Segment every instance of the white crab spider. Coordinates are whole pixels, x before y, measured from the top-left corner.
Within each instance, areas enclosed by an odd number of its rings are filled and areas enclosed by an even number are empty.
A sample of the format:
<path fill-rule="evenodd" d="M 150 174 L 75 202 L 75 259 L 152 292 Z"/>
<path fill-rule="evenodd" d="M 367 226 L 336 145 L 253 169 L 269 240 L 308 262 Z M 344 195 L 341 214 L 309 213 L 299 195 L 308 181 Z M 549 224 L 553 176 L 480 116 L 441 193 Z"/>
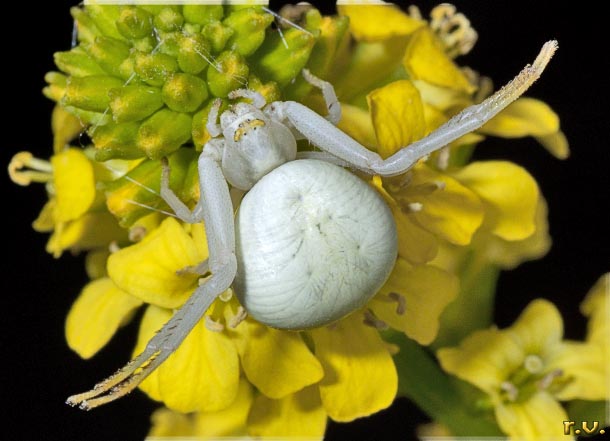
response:
<path fill-rule="evenodd" d="M 200 199 L 192 213 L 168 187 L 169 171 L 165 162 L 160 193 L 181 220 L 190 223 L 205 222 L 210 258 L 193 269 L 201 274 L 212 272 L 206 283 L 197 288 L 185 304 L 148 343 L 144 351 L 115 374 L 97 385 L 91 391 L 69 397 L 67 403 L 90 409 L 114 400 L 130 392 L 176 349 L 218 296 L 232 285 L 246 311 L 256 319 L 273 327 L 288 329 L 301 329 L 328 324 L 363 306 L 384 283 L 395 262 L 397 246 L 395 224 L 388 208 L 371 186 L 337 165 L 344 165 L 369 174 L 395 176 L 405 172 L 420 159 L 481 126 L 521 95 L 541 74 L 557 47 L 557 41 L 549 41 L 542 48 L 534 63 L 525 67 L 512 81 L 482 103 L 467 108 L 431 134 L 384 160 L 335 127 L 340 117 L 340 107 L 331 85 L 303 70 L 304 79 L 322 90 L 329 113 L 326 119 L 298 102 L 274 102 L 267 105 L 259 93 L 242 89 L 233 91 L 228 98 L 250 98 L 253 104 L 238 103 L 223 112 L 217 125 L 220 100 L 215 101 L 206 127 L 212 137 L 199 157 Z M 227 182 L 233 186 L 247 191 L 235 220 Z M 297 155 L 295 137 L 306 138 L 324 152 Z"/>

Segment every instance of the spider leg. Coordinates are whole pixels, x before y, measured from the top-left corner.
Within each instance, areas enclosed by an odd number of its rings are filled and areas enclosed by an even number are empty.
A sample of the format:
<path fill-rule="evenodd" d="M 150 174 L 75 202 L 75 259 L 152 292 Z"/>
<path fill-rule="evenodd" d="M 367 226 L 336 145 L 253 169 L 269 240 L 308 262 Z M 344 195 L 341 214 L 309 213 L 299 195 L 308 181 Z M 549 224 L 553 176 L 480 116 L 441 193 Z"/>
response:
<path fill-rule="evenodd" d="M 266 101 L 262 94 L 253 90 L 247 89 L 237 89 L 230 92 L 228 96 L 229 99 L 244 98 L 251 99 L 253 104 L 256 108 L 261 109 L 266 105 Z"/>
<path fill-rule="evenodd" d="M 211 276 L 204 284 L 198 287 L 187 301 L 148 343 L 144 351 L 113 375 L 95 386 L 92 390 L 69 397 L 66 402 L 73 406 L 78 405 L 82 409 L 89 410 L 124 396 L 133 390 L 174 352 L 217 297 L 232 284 L 237 268 L 235 253 L 235 240 L 233 212 L 228 186 L 217 161 L 205 151 L 201 155 L 198 162 L 199 173 L 203 178 L 200 183 L 201 197 L 201 209 L 191 216 L 188 220 L 195 220 L 202 217 L 207 227 L 208 239 L 210 254 L 208 263 Z"/>
<path fill-rule="evenodd" d="M 334 125 L 335 125 L 341 120 L 341 107 L 332 84 L 315 76 L 307 69 L 303 69 L 302 74 L 304 78 L 307 82 L 320 89 L 322 93 L 329 113 L 325 118 Z"/>
<path fill-rule="evenodd" d="M 219 111 L 223 101 L 219 98 L 215 99 L 208 115 L 208 119 L 206 123 L 206 128 L 208 132 L 212 138 L 218 137 L 222 132 L 220 124 L 217 123 Z"/>
<path fill-rule="evenodd" d="M 399 175 L 407 171 L 420 159 L 447 145 L 462 136 L 479 128 L 518 98 L 539 78 L 557 48 L 557 41 L 548 41 L 543 47 L 532 65 L 528 65 L 511 81 L 494 94 L 481 103 L 468 107 L 426 137 L 404 147 L 393 155 L 384 160 L 377 153 L 370 151 L 309 108 L 296 102 L 276 102 L 269 105 L 270 113 L 278 120 L 285 120 L 306 138 L 323 150 L 349 163 L 354 167 L 367 173 L 385 176 Z"/>

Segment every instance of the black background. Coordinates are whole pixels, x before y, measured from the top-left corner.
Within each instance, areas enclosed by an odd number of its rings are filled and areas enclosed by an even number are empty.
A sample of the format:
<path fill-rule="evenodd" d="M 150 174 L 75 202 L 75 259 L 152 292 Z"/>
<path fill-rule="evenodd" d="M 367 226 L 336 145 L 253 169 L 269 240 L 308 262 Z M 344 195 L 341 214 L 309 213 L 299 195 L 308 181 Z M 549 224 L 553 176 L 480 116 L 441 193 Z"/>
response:
<path fill-rule="evenodd" d="M 528 94 L 545 100 L 561 115 L 563 129 L 571 142 L 572 156 L 566 161 L 555 160 L 531 139 L 516 141 L 488 140 L 478 149 L 478 158 L 507 158 L 524 166 L 537 178 L 549 204 L 553 250 L 543 260 L 526 264 L 500 277 L 497 302 L 497 323 L 506 327 L 533 297 L 546 297 L 557 303 L 566 319 L 566 334 L 574 339 L 582 336 L 584 321 L 576 310 L 581 299 L 601 274 L 609 269 L 608 208 L 609 129 L 608 118 L 608 18 L 591 2 L 566 2 L 506 0 L 498 1 L 454 1 L 470 19 L 481 37 L 473 52 L 459 61 L 493 78 L 498 86 L 508 80 L 533 58 L 543 42 L 553 37 L 560 41 L 560 49 L 541 79 Z M 123 440 L 143 439 L 148 429 L 148 415 L 156 406 L 139 392 L 88 414 L 64 405 L 66 395 L 89 388 L 95 382 L 113 371 L 129 358 L 137 329 L 133 324 L 120 331 L 109 345 L 91 361 L 85 362 L 67 348 L 63 335 L 64 317 L 86 280 L 81 256 L 66 255 L 57 261 L 43 251 L 48 236 L 35 233 L 30 226 L 46 199 L 43 186 L 16 187 L 5 174 L 1 177 L 4 251 L 0 344 L 2 361 L 3 439 Z M 20 3 L 19 10 L 2 13 L 2 101 L 3 109 L 1 163 L 6 165 L 15 151 L 28 150 L 43 158 L 51 155 L 49 119 L 52 104 L 41 95 L 44 73 L 53 69 L 52 52 L 70 48 L 72 24 L 68 9 L 72 2 L 54 0 L 44 7 L 37 3 Z M 406 400 L 399 399 L 389 411 L 349 424 L 330 424 L 328 440 L 412 440 L 414 427 L 426 418 Z M 419 4 L 425 15 L 435 3 L 423 2 Z M 273 1 L 271 6 L 277 9 L 282 3 Z M 10 30 L 7 20 L 19 30 Z"/>

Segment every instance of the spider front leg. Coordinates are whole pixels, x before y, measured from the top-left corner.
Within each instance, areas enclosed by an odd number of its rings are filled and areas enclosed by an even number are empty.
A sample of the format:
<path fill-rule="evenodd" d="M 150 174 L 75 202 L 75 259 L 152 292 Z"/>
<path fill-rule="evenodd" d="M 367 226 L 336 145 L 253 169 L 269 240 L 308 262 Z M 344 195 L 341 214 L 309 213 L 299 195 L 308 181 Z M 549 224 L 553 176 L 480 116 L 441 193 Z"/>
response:
<path fill-rule="evenodd" d="M 166 188 L 163 196 L 174 195 L 165 200 L 176 210 L 179 217 L 187 221 L 205 221 L 209 252 L 209 269 L 212 274 L 206 283 L 196 289 L 188 300 L 148 343 L 144 351 L 113 375 L 95 386 L 91 391 L 71 396 L 67 399 L 67 403 L 73 406 L 78 405 L 82 409 L 89 410 L 117 399 L 129 393 L 134 389 L 175 351 L 217 297 L 233 283 L 237 269 L 233 212 L 228 186 L 217 161 L 204 150 L 198 161 L 201 200 L 192 213 L 171 191 L 167 185 L 169 170 L 165 166 L 163 181 Z"/>
<path fill-rule="evenodd" d="M 532 65 L 528 65 L 511 81 L 494 94 L 479 104 L 471 106 L 465 109 L 429 135 L 403 148 L 385 160 L 380 157 L 377 153 L 370 151 L 315 112 L 303 105 L 293 101 L 273 103 L 269 105 L 271 116 L 280 121 L 285 121 L 318 147 L 336 157 L 367 173 L 385 176 L 394 176 L 404 173 L 414 165 L 417 161 L 454 141 L 460 137 L 479 128 L 518 98 L 539 78 L 557 48 L 557 41 L 550 41 L 544 44 L 539 54 Z M 323 89 L 333 88 L 330 84 L 314 77 L 310 73 L 303 71 L 305 78 L 316 78 L 313 84 L 320 83 Z"/>
<path fill-rule="evenodd" d="M 302 74 L 304 78 L 307 82 L 320 89 L 323 95 L 328 112 L 326 119 L 334 125 L 337 125 L 341 118 L 341 107 L 332 84 L 326 81 L 324 81 L 310 73 L 309 69 L 303 69 Z"/>

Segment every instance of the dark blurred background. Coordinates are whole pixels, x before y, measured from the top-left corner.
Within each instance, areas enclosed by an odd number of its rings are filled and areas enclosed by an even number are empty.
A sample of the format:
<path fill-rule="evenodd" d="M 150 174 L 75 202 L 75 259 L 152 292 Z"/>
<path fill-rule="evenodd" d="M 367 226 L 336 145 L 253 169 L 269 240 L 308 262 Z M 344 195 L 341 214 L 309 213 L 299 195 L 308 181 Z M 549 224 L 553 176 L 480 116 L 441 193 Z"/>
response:
<path fill-rule="evenodd" d="M 527 94 L 547 101 L 561 117 L 562 127 L 570 141 L 572 154 L 566 162 L 554 159 L 532 139 L 513 141 L 489 139 L 478 149 L 478 159 L 506 158 L 524 166 L 537 178 L 550 207 L 550 226 L 555 245 L 543 260 L 528 263 L 500 277 L 497 300 L 497 322 L 501 327 L 510 324 L 529 301 L 537 296 L 552 299 L 560 308 L 566 321 L 566 334 L 573 339 L 583 337 L 585 321 L 578 312 L 579 302 L 599 276 L 610 268 L 608 169 L 610 165 L 608 110 L 608 18 L 590 2 L 562 2 L 521 0 L 471 1 L 462 0 L 453 2 L 471 21 L 481 37 L 472 52 L 458 61 L 494 78 L 496 86 L 506 82 L 534 57 L 543 42 L 553 37 L 560 41 L 560 49 L 541 79 Z M 48 237 L 34 232 L 30 226 L 46 199 L 43 185 L 19 188 L 2 175 L 5 251 L 3 269 L 3 329 L 0 335 L 2 360 L 3 437 L 7 439 L 126 440 L 143 439 L 149 427 L 149 414 L 156 406 L 140 392 L 88 414 L 64 405 L 65 396 L 86 389 L 128 360 L 138 327 L 131 325 L 121 330 L 107 347 L 92 360 L 85 362 L 67 348 L 63 334 L 64 320 L 69 307 L 87 280 L 81 256 L 64 255 L 57 261 L 43 251 Z M 26 149 L 41 157 L 49 157 L 52 148 L 49 121 L 52 104 L 41 95 L 44 73 L 53 69 L 52 52 L 70 48 L 72 23 L 68 8 L 75 3 L 63 0 L 41 3 L 22 3 L 10 14 L 3 14 L 2 62 L 4 103 L 3 144 L 0 163 L 6 165 L 15 152 Z M 329 424 L 328 440 L 411 440 L 416 426 L 427 418 L 405 399 L 398 399 L 393 407 L 374 416 L 346 424 Z M 425 17 L 435 2 L 419 2 Z M 317 2 L 324 12 L 332 12 L 332 6 Z M 276 11 L 284 2 L 270 2 Z"/>

